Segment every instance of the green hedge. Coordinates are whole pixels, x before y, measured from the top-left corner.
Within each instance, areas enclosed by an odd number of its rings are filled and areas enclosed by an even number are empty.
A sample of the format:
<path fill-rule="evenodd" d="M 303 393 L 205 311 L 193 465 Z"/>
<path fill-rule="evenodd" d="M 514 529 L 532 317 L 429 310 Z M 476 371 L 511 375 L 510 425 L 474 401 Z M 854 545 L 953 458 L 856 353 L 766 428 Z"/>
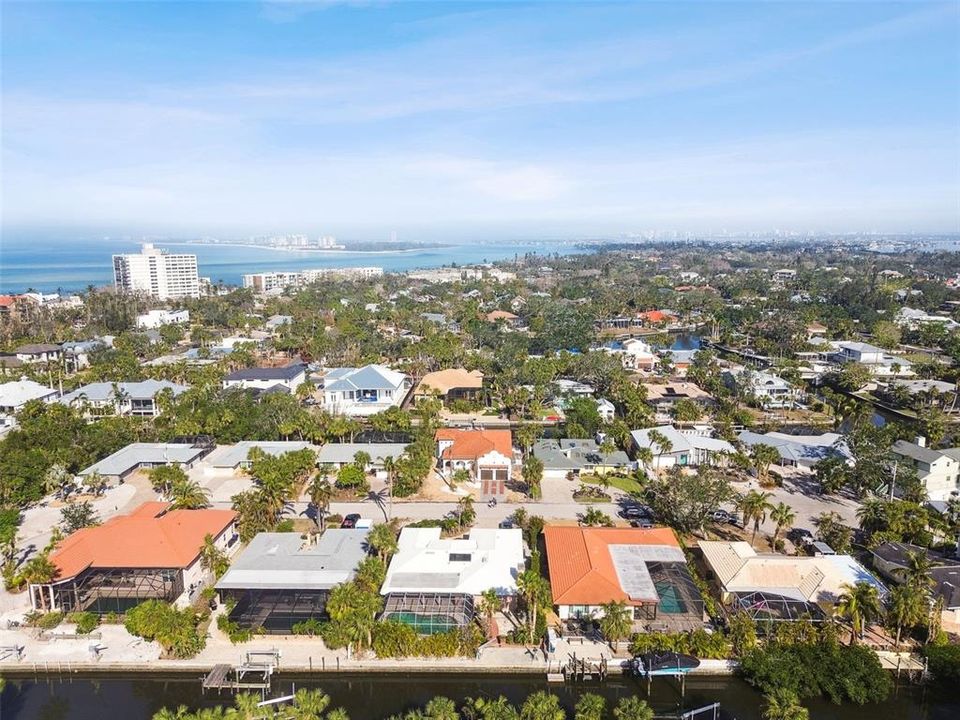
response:
<path fill-rule="evenodd" d="M 635 656 L 649 652 L 658 652 L 671 651 L 707 659 L 724 659 L 730 656 L 730 646 L 724 634 L 719 632 L 709 633 L 702 629 L 698 629 L 691 632 L 681 633 L 639 633 L 634 636 L 631 642 L 631 651 Z"/>
<path fill-rule="evenodd" d="M 160 600 L 148 600 L 127 612 L 123 623 L 128 632 L 148 640 L 156 640 L 161 646 L 165 654 L 178 658 L 192 658 L 205 647 L 206 637 L 198 632 L 199 616 L 190 608 L 179 610 Z"/>
<path fill-rule="evenodd" d="M 944 645 L 929 645 L 924 648 L 924 655 L 928 658 L 930 671 L 938 682 L 949 684 L 960 682 L 960 645 L 954 644 L 946 644 Z"/>
<path fill-rule="evenodd" d="M 793 692 L 801 699 L 825 697 L 835 703 L 852 702 L 860 705 L 885 701 L 892 690 L 893 683 L 889 672 L 883 669 L 875 652 L 864 646 L 846 646 L 820 642 L 794 645 L 769 644 L 747 652 L 741 659 L 740 671 L 747 681 L 766 695 L 781 687 Z"/>

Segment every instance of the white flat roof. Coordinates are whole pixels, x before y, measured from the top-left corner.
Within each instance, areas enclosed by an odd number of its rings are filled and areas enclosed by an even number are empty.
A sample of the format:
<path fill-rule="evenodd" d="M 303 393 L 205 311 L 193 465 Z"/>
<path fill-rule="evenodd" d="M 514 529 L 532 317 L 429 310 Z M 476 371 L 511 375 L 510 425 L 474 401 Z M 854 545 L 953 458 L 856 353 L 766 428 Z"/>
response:
<path fill-rule="evenodd" d="M 440 539 L 440 528 L 405 528 L 401 531 L 397 552 L 391 560 L 381 594 L 396 592 L 428 592 L 459 593 L 477 596 L 490 588 L 502 595 L 516 594 L 516 578 L 524 569 L 522 530 L 516 529 L 491 529 L 473 528 L 465 538 L 453 539 Z"/>

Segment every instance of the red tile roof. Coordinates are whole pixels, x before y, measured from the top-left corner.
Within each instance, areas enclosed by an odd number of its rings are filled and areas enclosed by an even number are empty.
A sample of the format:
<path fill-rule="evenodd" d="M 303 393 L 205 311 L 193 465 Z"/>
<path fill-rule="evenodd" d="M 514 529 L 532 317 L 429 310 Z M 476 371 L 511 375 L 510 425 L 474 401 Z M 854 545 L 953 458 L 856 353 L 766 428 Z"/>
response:
<path fill-rule="evenodd" d="M 658 310 L 652 310 L 640 313 L 638 317 L 651 323 L 656 323 L 665 322 L 674 318 L 674 314 L 668 311 Z"/>
<path fill-rule="evenodd" d="M 512 433 L 508 430 L 488 430 L 484 429 L 474 430 L 443 428 L 436 432 L 435 437 L 436 441 L 447 440 L 452 441 L 452 445 L 443 451 L 442 457 L 446 459 L 475 460 L 491 451 L 495 450 L 508 458 L 512 458 Z"/>
<path fill-rule="evenodd" d="M 623 601 L 629 604 L 636 604 L 621 587 L 609 550 L 609 545 L 662 545 L 680 547 L 673 530 L 669 528 L 606 528 L 559 526 L 546 526 L 544 532 L 550 580 L 554 605 L 598 605 L 613 601 Z"/>
<path fill-rule="evenodd" d="M 50 560 L 60 569 L 57 581 L 73 577 L 89 567 L 120 568 L 186 568 L 196 560 L 207 534 L 217 537 L 235 521 L 236 513 L 231 510 L 206 509 L 198 510 L 169 510 L 169 503 L 146 502 L 128 515 L 114 517 L 101 525 L 80 529 L 64 539 L 50 556 Z"/>

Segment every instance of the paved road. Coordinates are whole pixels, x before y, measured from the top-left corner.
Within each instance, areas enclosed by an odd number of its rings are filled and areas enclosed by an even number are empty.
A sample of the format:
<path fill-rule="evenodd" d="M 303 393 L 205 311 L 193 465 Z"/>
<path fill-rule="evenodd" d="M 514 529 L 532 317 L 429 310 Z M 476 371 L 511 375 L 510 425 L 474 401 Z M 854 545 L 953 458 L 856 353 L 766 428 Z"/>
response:
<path fill-rule="evenodd" d="M 456 504 L 451 502 L 408 502 L 388 504 L 382 509 L 377 503 L 369 500 L 363 502 L 345 503 L 334 503 L 331 507 L 332 512 L 343 515 L 354 512 L 381 522 L 387 517 L 400 518 L 412 521 L 427 519 L 439 519 L 456 509 Z M 576 520 L 578 515 L 584 512 L 588 506 L 571 501 L 566 503 L 545 503 L 541 502 L 513 503 L 499 502 L 493 508 L 482 502 L 475 502 L 474 507 L 477 516 L 476 525 L 480 527 L 495 527 L 521 507 L 530 515 L 537 515 L 546 519 Z M 613 517 L 618 511 L 618 506 L 612 503 L 592 505 Z M 303 512 L 306 507 L 299 507 L 296 512 Z"/>

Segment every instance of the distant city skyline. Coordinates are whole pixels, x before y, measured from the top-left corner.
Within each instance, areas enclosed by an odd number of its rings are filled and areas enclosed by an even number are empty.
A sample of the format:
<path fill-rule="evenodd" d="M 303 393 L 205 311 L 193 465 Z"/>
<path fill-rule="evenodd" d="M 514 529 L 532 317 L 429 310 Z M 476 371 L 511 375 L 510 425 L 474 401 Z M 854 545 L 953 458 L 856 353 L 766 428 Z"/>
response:
<path fill-rule="evenodd" d="M 201 3 L 6 3 L 2 4 L 3 237 L 42 232 L 60 236 L 242 237 L 301 233 L 351 239 L 407 240 L 619 237 L 660 231 L 684 234 L 797 233 L 954 233 L 960 231 L 960 9 L 958 3 L 401 3 L 325 2 Z"/>

